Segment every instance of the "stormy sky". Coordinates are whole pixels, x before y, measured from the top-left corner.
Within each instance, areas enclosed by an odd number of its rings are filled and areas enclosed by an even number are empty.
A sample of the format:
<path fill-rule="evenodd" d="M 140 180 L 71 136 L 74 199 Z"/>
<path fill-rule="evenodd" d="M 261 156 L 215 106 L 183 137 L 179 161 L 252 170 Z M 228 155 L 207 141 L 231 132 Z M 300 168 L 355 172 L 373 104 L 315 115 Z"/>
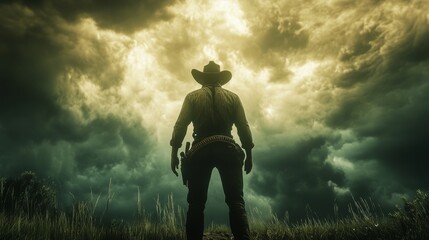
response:
<path fill-rule="evenodd" d="M 429 2 L 424 0 L 365 0 L 361 1 L 339 0 L 274 1 L 256 0 L 204 1 L 144 0 L 108 1 L 24 0 L 0 2 L 0 176 L 15 176 L 28 169 L 56 181 L 60 202 L 70 202 L 70 192 L 79 200 L 89 200 L 91 191 L 105 200 L 110 178 L 114 194 L 111 213 L 120 218 L 130 218 L 136 213 L 138 187 L 144 207 L 149 211 L 155 207 L 155 199 L 166 201 L 169 194 L 173 194 L 176 203 L 186 209 L 186 189 L 169 169 L 169 142 L 173 126 L 185 95 L 199 87 L 189 72 L 194 68 L 201 70 L 209 60 L 214 60 L 233 74 L 232 80 L 224 87 L 235 92 L 241 97 L 254 138 L 254 168 L 251 174 L 245 176 L 245 194 L 248 209 L 263 216 L 273 212 L 280 217 L 287 215 L 292 219 L 304 218 L 309 209 L 321 217 L 332 215 L 335 202 L 345 210 L 352 197 L 369 199 L 387 209 L 401 202 L 401 196 L 412 196 L 416 189 L 428 190 L 429 96 Z M 227 212 L 218 174 L 213 172 L 207 207 L 207 220 L 218 223 L 227 222 Z M 190 141 L 191 125 L 185 140 Z"/>

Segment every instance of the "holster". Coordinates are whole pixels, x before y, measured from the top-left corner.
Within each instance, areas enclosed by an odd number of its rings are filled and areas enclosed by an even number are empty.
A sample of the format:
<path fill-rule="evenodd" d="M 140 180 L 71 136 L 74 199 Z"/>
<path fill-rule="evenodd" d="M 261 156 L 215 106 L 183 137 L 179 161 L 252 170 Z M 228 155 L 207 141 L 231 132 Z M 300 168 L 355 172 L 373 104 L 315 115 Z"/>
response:
<path fill-rule="evenodd" d="M 191 159 L 195 153 L 206 146 L 215 142 L 223 142 L 234 146 L 240 160 L 243 160 L 245 155 L 243 149 L 230 137 L 222 135 L 214 135 L 205 138 L 195 144 L 190 149 L 190 142 L 186 142 L 185 152 L 180 152 L 181 160 L 181 168 L 180 166 L 182 176 L 183 184 L 188 187 L 188 182 L 190 174 L 190 169 Z"/>
<path fill-rule="evenodd" d="M 183 184 L 186 186 L 188 186 L 189 175 L 189 171 L 190 167 L 189 166 L 190 162 L 188 156 L 189 151 L 190 147 L 190 142 L 188 142 L 186 143 L 185 152 L 180 152 L 181 160 L 181 167 L 180 167 L 182 178 Z"/>

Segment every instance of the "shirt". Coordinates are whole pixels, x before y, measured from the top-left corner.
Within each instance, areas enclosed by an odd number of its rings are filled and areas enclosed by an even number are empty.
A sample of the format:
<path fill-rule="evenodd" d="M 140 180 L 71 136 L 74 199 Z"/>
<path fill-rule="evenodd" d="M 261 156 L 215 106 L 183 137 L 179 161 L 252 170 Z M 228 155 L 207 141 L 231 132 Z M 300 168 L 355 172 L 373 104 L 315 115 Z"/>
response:
<path fill-rule="evenodd" d="M 188 125 L 192 122 L 194 129 L 194 133 L 199 134 L 208 132 L 208 129 L 214 129 L 214 134 L 216 134 L 216 130 L 223 132 L 231 132 L 233 123 L 236 126 L 238 135 L 244 149 L 252 149 L 254 146 L 251 133 L 240 98 L 234 93 L 219 86 L 203 86 L 203 87 L 188 94 L 185 98 L 178 118 L 175 124 L 170 145 L 174 147 L 180 148 L 186 133 Z"/>

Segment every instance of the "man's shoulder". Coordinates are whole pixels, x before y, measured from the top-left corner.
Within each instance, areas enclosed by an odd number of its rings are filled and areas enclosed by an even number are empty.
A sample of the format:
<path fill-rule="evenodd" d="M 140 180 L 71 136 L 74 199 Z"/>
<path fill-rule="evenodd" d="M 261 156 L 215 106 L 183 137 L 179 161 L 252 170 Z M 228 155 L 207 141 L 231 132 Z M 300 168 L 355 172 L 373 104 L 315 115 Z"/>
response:
<path fill-rule="evenodd" d="M 211 91 L 207 88 L 203 87 L 202 88 L 192 91 L 187 94 L 187 98 L 195 98 L 199 96 L 207 94 L 207 93 Z M 230 98 L 237 99 L 239 99 L 239 96 L 235 93 L 231 91 L 224 88 L 220 87 L 218 91 L 222 92 L 222 93 Z"/>
<path fill-rule="evenodd" d="M 235 104 L 239 102 L 240 102 L 240 100 L 239 96 L 235 93 L 229 90 L 222 88 L 221 87 L 224 98 L 229 99 L 229 101 Z"/>
<path fill-rule="evenodd" d="M 224 91 L 224 93 L 234 97 L 238 98 L 238 95 L 235 93 L 231 91 L 224 88 L 220 88 Z"/>
<path fill-rule="evenodd" d="M 201 88 L 199 89 L 197 89 L 188 93 L 187 96 L 188 97 L 193 97 L 198 95 L 204 92 L 205 91 Z"/>

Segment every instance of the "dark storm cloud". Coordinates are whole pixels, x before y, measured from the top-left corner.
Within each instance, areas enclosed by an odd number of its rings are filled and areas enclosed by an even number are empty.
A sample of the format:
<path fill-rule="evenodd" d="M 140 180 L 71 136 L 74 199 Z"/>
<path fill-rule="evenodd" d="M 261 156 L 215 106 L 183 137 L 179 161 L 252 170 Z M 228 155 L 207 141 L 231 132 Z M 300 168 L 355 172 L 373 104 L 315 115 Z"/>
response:
<path fill-rule="evenodd" d="M 427 160 L 427 146 L 429 130 L 427 123 L 429 116 L 429 109 L 427 105 L 429 98 L 429 49 L 426 42 L 429 37 L 429 30 L 426 17 L 422 15 L 410 15 L 406 18 L 398 19 L 401 23 L 401 29 L 394 35 L 388 35 L 380 29 L 374 29 L 366 34 L 356 35 L 352 49 L 347 55 L 341 55 L 340 60 L 346 64 L 357 62 L 359 66 L 333 80 L 336 85 L 344 90 L 341 101 L 336 105 L 326 119 L 326 123 L 333 128 L 348 129 L 353 131 L 359 139 L 372 139 L 366 144 L 358 144 L 357 151 L 349 151 L 343 155 L 354 162 L 376 162 L 375 167 L 379 173 L 378 177 L 370 176 L 364 176 L 350 183 L 350 191 L 361 196 L 372 196 L 378 200 L 388 199 L 394 193 L 411 192 L 415 189 L 428 189 L 427 176 L 425 169 L 429 168 Z"/>
<path fill-rule="evenodd" d="M 264 26 L 261 30 L 262 32 L 259 46 L 262 48 L 262 51 L 286 51 L 290 49 L 298 49 L 303 48 L 307 45 L 308 41 L 308 33 L 303 28 L 299 22 L 299 18 L 296 16 L 288 16 L 283 19 L 282 18 L 272 19 L 268 24 L 268 26 Z M 259 33 L 261 31 L 255 30 Z"/>
<path fill-rule="evenodd" d="M 285 55 L 289 55 L 289 57 L 301 49 L 307 46 L 309 34 L 303 28 L 299 22 L 299 18 L 296 16 L 290 16 L 282 17 L 278 16 L 277 18 L 271 19 L 268 25 L 259 30 L 253 30 L 259 33 L 259 40 L 258 46 L 260 53 L 265 60 L 263 63 L 265 64 L 269 63 L 271 72 L 271 81 L 276 82 L 286 81 L 292 74 L 286 69 L 284 69 L 284 59 L 280 56 Z"/>
<path fill-rule="evenodd" d="M 19 6 L 11 6 L 10 8 L 2 6 L 1 12 L 11 12 L 2 16 L 1 46 L 2 46 L 0 65 L 2 75 L 1 88 L 1 116 L 3 128 L 7 135 L 13 140 L 20 141 L 26 139 L 31 140 L 40 141 L 39 137 L 44 136 L 40 133 L 48 133 L 49 121 L 53 121 L 60 125 L 62 124 L 60 119 L 51 116 L 61 116 L 63 113 L 61 107 L 55 103 L 57 97 L 56 86 L 56 78 L 63 68 L 62 61 L 62 56 L 56 54 L 65 48 L 57 43 L 55 39 L 51 39 L 50 32 L 55 26 L 48 24 L 33 23 L 41 20 L 30 10 Z M 23 17 L 21 22 L 15 21 Z M 16 26 L 9 24 L 12 22 L 16 23 Z M 61 119 L 67 121 L 67 117 Z"/>
<path fill-rule="evenodd" d="M 70 24 L 54 14 L 48 15 L 38 8 L 40 3 L 35 3 L 36 7 L 32 5 L 8 4 L 0 4 L 0 70 L 1 74 L 0 91 L 0 176 L 13 176 L 29 170 L 36 172 L 39 176 L 52 178 L 59 184 L 59 199 L 70 200 L 66 193 L 71 192 L 81 200 L 89 199 L 90 188 L 94 188 L 94 193 L 106 192 L 109 177 L 115 179 L 119 187 L 129 180 L 130 188 L 134 193 L 134 187 L 149 183 L 148 176 L 134 171 L 146 168 L 145 157 L 152 144 L 147 130 L 138 121 L 127 116 L 119 116 L 99 111 L 85 102 L 85 94 L 79 87 L 82 77 L 102 91 L 114 91 L 123 80 L 123 69 L 120 63 L 121 57 L 110 53 L 112 49 L 108 39 L 98 39 L 95 34 L 90 34 L 78 24 Z M 122 199 L 128 198 L 127 192 L 123 191 Z M 115 52 L 122 53 L 118 47 Z"/>
<path fill-rule="evenodd" d="M 54 16 L 48 17 L 33 11 L 23 6 L 17 5 L 7 6 L 3 5 L 1 9 L 2 13 L 1 35 L 1 59 L 0 66 L 2 75 L 1 90 L 1 116 L 4 132 L 14 141 L 40 142 L 46 137 L 55 141 L 62 139 L 73 141 L 77 141 L 83 138 L 88 134 L 80 125 L 77 119 L 60 104 L 67 103 L 74 97 L 82 99 L 83 95 L 76 91 L 78 81 L 77 76 L 84 74 L 92 79 L 94 83 L 102 87 L 113 86 L 122 81 L 122 69 L 114 63 L 115 58 L 106 53 L 107 49 L 102 47 L 103 42 L 95 39 L 82 39 L 91 53 L 81 54 L 76 49 L 79 41 L 75 32 Z M 88 111 L 83 104 L 81 108 L 83 113 Z M 71 77 L 65 77 L 69 73 Z"/>
<path fill-rule="evenodd" d="M 252 38 L 248 38 L 246 44 L 239 46 L 242 50 L 244 58 L 251 64 L 258 68 L 263 67 L 268 67 L 271 73 L 270 81 L 275 82 L 287 82 L 292 75 L 288 69 L 285 69 L 285 58 L 290 59 L 296 57 L 298 52 L 307 47 L 309 40 L 309 31 L 302 25 L 299 13 L 295 12 L 291 9 L 284 9 L 278 6 L 272 7 L 262 6 L 256 8 L 258 13 L 254 13 L 258 21 L 251 24 L 250 28 L 253 33 Z M 264 14 L 258 12 L 263 10 Z M 248 13 L 249 17 L 254 16 Z"/>
<path fill-rule="evenodd" d="M 309 8 L 294 6 L 300 20 L 295 26 L 304 25 L 302 45 L 295 45 L 289 41 L 287 35 L 271 34 L 273 39 L 264 40 L 269 47 L 276 49 L 275 54 L 269 54 L 270 48 L 261 55 L 256 51 L 251 54 L 260 65 L 269 68 L 284 69 L 286 64 L 285 58 L 298 62 L 316 59 L 332 61 L 334 66 L 325 65 L 303 82 L 310 84 L 318 82 L 305 100 L 317 97 L 320 108 L 310 112 L 306 110 L 305 105 L 295 112 L 293 107 L 286 98 L 283 102 L 276 102 L 285 113 L 285 118 L 302 119 L 309 121 L 298 120 L 293 126 L 285 124 L 282 133 L 267 132 L 263 126 L 258 126 L 263 135 L 282 141 L 276 134 L 297 135 L 296 139 L 283 140 L 281 146 L 273 147 L 266 151 L 255 154 L 255 172 L 248 185 L 257 193 L 270 199 L 275 212 L 281 216 L 287 210 L 294 219 L 305 217 L 306 204 L 320 216 L 332 215 L 334 202 L 343 206 L 343 210 L 347 210 L 344 204 L 351 201 L 351 196 L 369 198 L 389 211 L 394 204 L 400 204 L 398 194 L 410 195 L 417 189 L 429 189 L 425 169 L 429 168 L 427 160 L 427 146 L 429 130 L 427 123 L 429 111 L 427 104 L 429 97 L 429 54 L 427 42 L 429 35 L 428 20 L 421 1 L 415 1 L 406 7 L 399 1 L 392 4 L 403 10 L 397 12 L 378 1 L 368 1 L 354 5 L 343 5 L 344 1 L 334 1 L 335 4 L 327 4 L 317 1 L 312 1 L 316 7 L 308 12 Z M 313 123 L 320 120 L 322 127 L 329 127 L 325 134 L 318 135 Z M 300 127 L 308 127 L 307 138 L 294 132 Z M 287 79 L 290 74 L 285 71 L 281 75 L 274 74 L 270 79 Z M 325 18 L 324 12 L 330 12 L 337 18 Z M 268 55 L 272 58 L 261 62 L 263 54 Z M 348 16 L 339 22 L 340 16 Z M 283 7 L 286 13 L 290 8 Z M 311 161 L 316 156 L 317 161 Z"/>
<path fill-rule="evenodd" d="M 58 1 L 44 0 L 39 0 L 35 1 L 29 0 L 24 0 L 20 1 L 5 1 L 11 3 L 16 2 L 35 10 L 44 12 L 48 14 L 58 14 L 68 21 L 76 22 L 81 18 L 89 17 L 95 20 L 100 28 L 106 28 L 121 32 L 131 33 L 143 28 L 154 22 L 171 18 L 171 15 L 166 8 L 175 2 L 175 0 L 127 0 L 123 1 L 107 0 L 84 0 L 72 1 L 62 0 Z"/>
<path fill-rule="evenodd" d="M 328 136 L 314 136 L 293 141 L 295 142 L 286 145 L 273 148 L 268 152 L 260 153 L 255 156 L 257 169 L 249 183 L 251 188 L 263 196 L 268 197 L 273 200 L 273 210 L 277 213 L 279 217 L 284 217 L 286 212 L 291 221 L 295 221 L 305 217 L 305 209 L 310 209 L 316 212 L 322 216 L 332 215 L 332 209 L 326 206 L 332 206 L 337 198 L 332 185 L 339 186 L 345 186 L 345 177 L 343 172 L 337 169 L 326 161 L 329 152 L 327 147 L 337 138 Z"/>
<path fill-rule="evenodd" d="M 139 159 L 139 155 L 143 152 L 136 150 L 143 146 L 147 146 L 147 133 L 138 124 L 126 124 L 115 117 L 109 117 L 105 118 L 98 118 L 88 124 L 87 129 L 91 134 L 85 142 L 81 142 L 77 145 L 77 149 L 75 157 L 78 169 L 83 170 L 89 168 L 101 169 L 105 168 L 109 169 L 120 163 L 125 163 L 127 167 L 133 168 L 136 167 L 136 163 Z"/>

